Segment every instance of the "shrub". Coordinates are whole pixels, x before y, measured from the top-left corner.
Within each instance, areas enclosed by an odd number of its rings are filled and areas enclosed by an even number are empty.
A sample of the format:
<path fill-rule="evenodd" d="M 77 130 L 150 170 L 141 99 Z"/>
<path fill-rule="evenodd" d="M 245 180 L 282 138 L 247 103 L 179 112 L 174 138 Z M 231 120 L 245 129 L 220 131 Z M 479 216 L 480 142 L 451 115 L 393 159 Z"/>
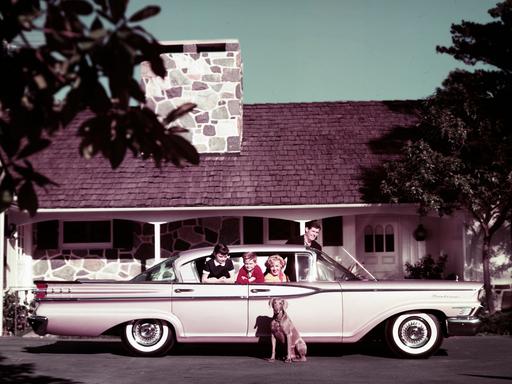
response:
<path fill-rule="evenodd" d="M 447 260 L 448 255 L 440 256 L 437 263 L 429 253 L 416 263 L 414 264 L 407 262 L 405 264 L 406 274 L 407 272 L 406 278 L 413 279 L 443 279 L 444 268 Z"/>
<path fill-rule="evenodd" d="M 482 321 L 482 325 L 479 332 L 485 334 L 511 335 L 512 335 L 512 311 L 505 312 L 497 312 L 493 314 L 485 313 L 480 316 Z"/>
<path fill-rule="evenodd" d="M 21 335 L 27 333 L 30 329 L 27 319 L 29 315 L 33 312 L 33 308 L 31 304 L 30 305 L 25 297 L 24 303 L 21 303 L 16 292 L 7 291 L 4 293 L 3 308 L 3 327 L 5 335 Z"/>

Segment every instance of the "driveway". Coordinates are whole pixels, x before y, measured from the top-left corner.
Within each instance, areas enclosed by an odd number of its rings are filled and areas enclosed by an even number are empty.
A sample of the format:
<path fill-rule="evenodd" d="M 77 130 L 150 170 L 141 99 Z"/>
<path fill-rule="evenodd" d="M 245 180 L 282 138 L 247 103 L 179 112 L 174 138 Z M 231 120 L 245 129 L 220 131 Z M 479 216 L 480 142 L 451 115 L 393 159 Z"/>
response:
<path fill-rule="evenodd" d="M 369 342 L 352 345 L 309 344 L 308 362 L 288 364 L 281 362 L 269 363 L 265 359 L 269 354 L 269 346 L 221 344 L 199 345 L 181 345 L 172 353 L 162 358 L 139 358 L 128 356 L 117 339 L 84 340 L 45 338 L 0 338 L 0 383 L 19 384 L 23 383 L 54 384 L 83 383 L 136 384 L 171 383 L 295 383 L 393 383 L 462 383 L 466 384 L 501 383 L 512 381 L 512 337 L 500 336 L 478 336 L 474 337 L 457 337 L 446 339 L 437 354 L 426 360 L 403 360 L 394 358 L 379 344 Z"/>

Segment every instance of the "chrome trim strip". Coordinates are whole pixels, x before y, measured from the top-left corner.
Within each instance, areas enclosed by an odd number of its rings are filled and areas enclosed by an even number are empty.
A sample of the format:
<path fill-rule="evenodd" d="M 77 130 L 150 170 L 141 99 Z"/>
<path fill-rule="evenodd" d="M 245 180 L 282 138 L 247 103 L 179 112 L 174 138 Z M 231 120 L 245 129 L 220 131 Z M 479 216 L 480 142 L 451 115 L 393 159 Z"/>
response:
<path fill-rule="evenodd" d="M 175 295 L 155 296 L 148 295 L 146 296 L 122 296 L 76 297 L 48 297 L 36 299 L 36 302 L 57 301 L 111 301 L 116 300 L 120 301 L 135 300 L 174 300 L 178 301 L 185 300 L 238 300 L 242 298 L 248 298 L 245 296 L 202 296 L 174 294 Z M 249 296 L 250 299 L 258 299 L 276 297 L 276 296 L 292 298 L 303 297 L 323 293 L 335 293 L 352 292 L 356 293 L 371 292 L 444 292 L 462 292 L 475 291 L 472 289 L 435 289 L 417 288 L 408 289 L 388 288 L 378 289 L 374 288 L 344 289 L 324 289 L 313 287 L 308 287 L 297 285 L 287 285 L 290 287 L 299 287 L 303 289 L 309 289 L 311 292 L 297 293 L 293 293 L 282 295 L 277 295 L 267 294 L 261 295 L 253 294 Z M 70 293 L 63 293 L 69 296 Z"/>

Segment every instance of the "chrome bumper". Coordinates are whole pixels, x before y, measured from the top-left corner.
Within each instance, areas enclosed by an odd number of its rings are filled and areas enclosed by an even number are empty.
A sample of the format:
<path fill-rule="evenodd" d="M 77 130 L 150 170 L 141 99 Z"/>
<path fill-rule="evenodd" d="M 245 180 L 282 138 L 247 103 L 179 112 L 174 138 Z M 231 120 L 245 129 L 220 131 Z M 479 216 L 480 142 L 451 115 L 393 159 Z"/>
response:
<path fill-rule="evenodd" d="M 28 322 L 32 328 L 35 333 L 41 336 L 45 335 L 47 330 L 48 318 L 44 316 L 41 316 L 33 315 L 28 317 Z"/>
<path fill-rule="evenodd" d="M 481 325 L 481 321 L 478 317 L 474 316 L 465 316 L 461 317 L 451 317 L 446 319 L 446 327 L 448 336 L 471 336 L 475 335 L 478 331 Z"/>

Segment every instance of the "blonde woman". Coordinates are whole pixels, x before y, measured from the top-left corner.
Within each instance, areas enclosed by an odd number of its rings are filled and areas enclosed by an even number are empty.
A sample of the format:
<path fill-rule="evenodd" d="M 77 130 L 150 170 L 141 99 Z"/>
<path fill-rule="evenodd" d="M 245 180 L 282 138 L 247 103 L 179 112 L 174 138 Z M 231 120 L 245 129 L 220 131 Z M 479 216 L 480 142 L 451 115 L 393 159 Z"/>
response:
<path fill-rule="evenodd" d="M 288 277 L 284 274 L 283 270 L 285 266 L 285 262 L 283 258 L 277 254 L 269 256 L 265 264 L 267 268 L 268 272 L 265 276 L 265 282 L 287 282 L 289 281 Z"/>

